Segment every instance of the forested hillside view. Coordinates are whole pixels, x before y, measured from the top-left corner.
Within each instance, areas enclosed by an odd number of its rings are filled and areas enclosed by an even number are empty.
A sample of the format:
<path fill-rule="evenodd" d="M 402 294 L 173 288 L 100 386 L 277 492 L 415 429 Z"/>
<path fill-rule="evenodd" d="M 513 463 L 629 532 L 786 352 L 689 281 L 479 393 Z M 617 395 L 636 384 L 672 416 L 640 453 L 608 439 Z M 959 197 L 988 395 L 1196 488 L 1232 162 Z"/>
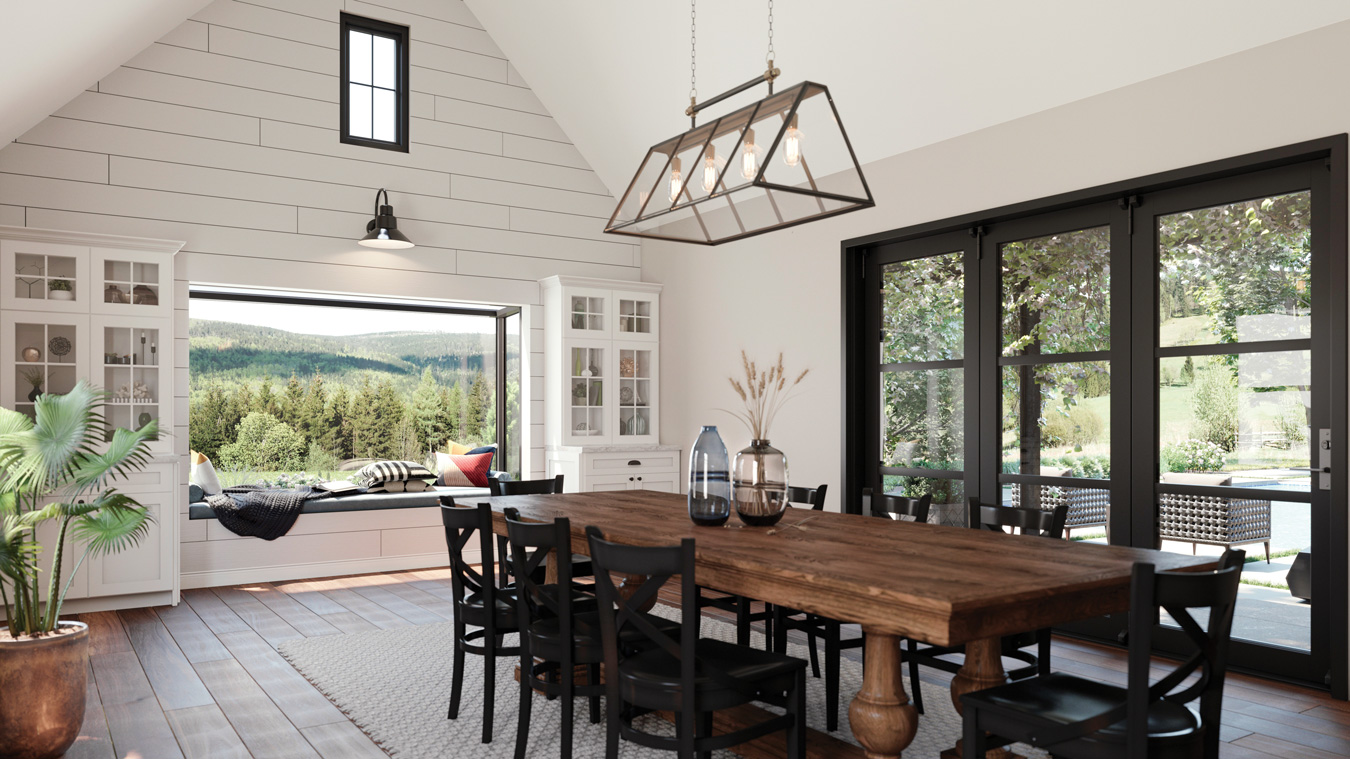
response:
<path fill-rule="evenodd" d="M 457 333 L 409 330 L 337 336 L 290 331 L 274 327 L 195 318 L 189 321 L 190 365 L 189 435 L 191 448 L 211 458 L 224 472 L 331 472 L 350 459 L 387 458 L 423 461 L 449 441 L 473 445 L 493 442 L 496 437 L 495 336 L 491 333 Z M 512 376 L 507 389 L 511 409 L 519 393 L 518 377 Z M 509 359 L 519 359 L 513 344 Z"/>

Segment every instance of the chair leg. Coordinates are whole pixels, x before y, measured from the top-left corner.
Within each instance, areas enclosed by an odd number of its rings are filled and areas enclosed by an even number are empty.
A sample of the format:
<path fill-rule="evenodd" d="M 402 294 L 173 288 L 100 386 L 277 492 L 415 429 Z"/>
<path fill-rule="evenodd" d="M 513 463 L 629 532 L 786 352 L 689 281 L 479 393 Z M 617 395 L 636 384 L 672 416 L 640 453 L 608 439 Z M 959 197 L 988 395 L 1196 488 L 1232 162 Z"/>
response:
<path fill-rule="evenodd" d="M 808 627 L 807 632 L 808 640 L 809 656 L 813 677 L 819 679 L 821 674 L 817 651 L 817 636 L 814 627 Z"/>
<path fill-rule="evenodd" d="M 750 612 L 750 598 L 743 596 L 737 596 L 737 609 L 736 618 L 737 640 L 739 646 L 748 646 L 750 638 L 750 624 L 749 620 Z"/>
<path fill-rule="evenodd" d="M 1192 544 L 1193 552 L 1193 556 L 1197 555 L 1198 544 L 1193 542 Z"/>
<path fill-rule="evenodd" d="M 805 759 L 806 755 L 805 747 L 806 743 L 806 699 L 805 674 L 804 670 L 799 670 L 796 675 L 792 690 L 788 695 L 787 710 L 793 719 L 787 734 L 787 759 Z"/>
<path fill-rule="evenodd" d="M 561 692 L 560 696 L 561 704 L 561 744 L 560 759 L 571 759 L 574 729 L 575 668 L 570 662 L 562 662 L 559 669 Z"/>
<path fill-rule="evenodd" d="M 485 670 L 484 677 L 482 743 L 490 743 L 492 740 L 494 713 L 496 664 L 496 647 L 489 642 L 495 638 L 485 635 L 483 640 L 486 648 L 484 659 Z"/>
<path fill-rule="evenodd" d="M 835 732 L 838 728 L 840 664 L 840 626 L 838 622 L 831 621 L 827 624 L 825 636 L 826 656 L 827 732 Z"/>
<path fill-rule="evenodd" d="M 529 730 L 532 705 L 532 677 L 533 658 L 524 653 L 523 646 L 520 667 L 520 683 L 521 687 L 518 722 L 514 759 L 524 759 L 526 752 Z"/>
<path fill-rule="evenodd" d="M 923 715 L 924 711 L 919 673 L 918 662 L 916 654 L 918 647 L 916 641 L 907 638 L 907 649 L 912 698 L 917 714 Z"/>
<path fill-rule="evenodd" d="M 1270 541 L 1264 541 L 1265 557 L 1267 564 L 1271 564 L 1270 549 Z"/>
<path fill-rule="evenodd" d="M 979 728 L 978 710 L 967 707 L 963 719 L 962 759 L 984 759 L 987 753 L 986 738 L 984 731 Z"/>
<path fill-rule="evenodd" d="M 772 639 L 773 643 L 772 651 L 776 653 L 782 654 L 786 652 L 786 637 L 787 629 L 786 618 L 783 607 L 775 607 L 773 611 L 774 622 Z"/>
<path fill-rule="evenodd" d="M 697 729 L 696 738 L 707 738 L 712 736 L 713 732 L 713 712 L 700 712 L 697 721 Z M 711 751 L 698 751 L 698 759 L 711 759 Z"/>
<path fill-rule="evenodd" d="M 773 615 L 773 611 L 774 607 L 766 601 L 763 605 L 765 618 L 764 622 L 765 626 L 765 645 L 764 650 L 767 652 L 773 652 L 772 641 L 774 640 L 775 626 Z"/>
<path fill-rule="evenodd" d="M 1051 628 L 1045 628 L 1037 631 L 1037 672 L 1038 676 L 1043 677 L 1048 676 L 1051 671 Z"/>
<path fill-rule="evenodd" d="M 695 759 L 696 721 L 696 714 L 685 711 L 681 711 L 676 718 L 678 754 L 679 759 Z"/>
<path fill-rule="evenodd" d="M 600 695 L 593 695 L 589 698 L 590 704 L 590 722 L 593 724 L 598 724 L 601 718 L 600 709 Z M 587 675 L 588 684 L 594 686 L 600 684 L 600 665 L 597 663 L 588 665 Z"/>
<path fill-rule="evenodd" d="M 463 647 L 463 640 L 465 633 L 465 625 L 457 622 L 455 626 L 455 647 L 453 658 L 452 693 L 447 715 L 447 719 L 455 719 L 458 715 L 461 698 L 465 653 Z"/>
<path fill-rule="evenodd" d="M 607 689 L 606 700 L 606 748 L 605 755 L 606 759 L 618 759 L 620 721 L 621 723 L 623 706 L 618 698 L 611 698 L 612 694 L 616 693 L 617 689 Z"/>

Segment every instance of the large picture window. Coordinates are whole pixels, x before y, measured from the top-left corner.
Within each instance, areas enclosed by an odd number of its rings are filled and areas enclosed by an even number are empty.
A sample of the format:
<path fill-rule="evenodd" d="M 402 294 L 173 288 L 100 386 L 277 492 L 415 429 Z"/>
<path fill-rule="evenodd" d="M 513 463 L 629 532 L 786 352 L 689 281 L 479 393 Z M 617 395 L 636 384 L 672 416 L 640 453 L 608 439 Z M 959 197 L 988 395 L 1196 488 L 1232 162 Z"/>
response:
<path fill-rule="evenodd" d="M 342 479 L 370 459 L 398 459 L 433 464 L 435 451 L 451 452 L 452 444 L 471 447 L 498 445 L 492 468 L 519 477 L 521 465 L 520 408 L 520 310 L 325 299 L 194 288 L 189 303 L 189 435 L 191 447 L 214 460 L 225 485 L 272 482 L 301 475 L 311 478 Z"/>

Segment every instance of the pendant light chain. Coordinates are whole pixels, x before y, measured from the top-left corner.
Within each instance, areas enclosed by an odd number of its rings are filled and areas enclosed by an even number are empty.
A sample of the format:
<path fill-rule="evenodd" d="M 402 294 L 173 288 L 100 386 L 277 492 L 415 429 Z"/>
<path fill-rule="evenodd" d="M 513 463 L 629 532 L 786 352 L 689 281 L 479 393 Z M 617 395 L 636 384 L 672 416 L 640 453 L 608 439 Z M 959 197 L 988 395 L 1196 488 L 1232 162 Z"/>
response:
<path fill-rule="evenodd" d="M 775 55 L 773 36 L 773 0 L 768 0 L 768 47 L 766 56 L 766 60 L 769 68 L 772 68 Z"/>
<path fill-rule="evenodd" d="M 692 106 L 696 101 L 696 10 L 695 6 L 696 0 L 691 0 L 691 61 L 690 65 L 691 79 L 690 99 Z"/>

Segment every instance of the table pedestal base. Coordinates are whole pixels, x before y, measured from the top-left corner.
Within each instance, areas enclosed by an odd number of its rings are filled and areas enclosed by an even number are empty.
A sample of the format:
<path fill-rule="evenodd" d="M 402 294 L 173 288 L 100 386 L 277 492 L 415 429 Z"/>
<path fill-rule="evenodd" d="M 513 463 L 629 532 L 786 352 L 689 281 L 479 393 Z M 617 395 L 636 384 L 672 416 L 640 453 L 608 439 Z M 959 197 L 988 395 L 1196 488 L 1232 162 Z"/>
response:
<path fill-rule="evenodd" d="M 868 759 L 899 759 L 903 750 L 913 741 L 917 731 L 917 711 L 910 703 L 904 688 L 899 636 L 865 632 L 865 657 L 862 688 L 849 706 L 849 719 L 855 737 L 862 746 Z"/>
<path fill-rule="evenodd" d="M 950 689 L 952 702 L 958 714 L 964 714 L 960 698 L 964 694 L 1004 684 L 1010 681 L 1003 668 L 1001 656 L 1001 638 L 996 637 L 967 642 L 963 666 L 952 681 Z M 1026 759 L 1002 747 L 986 751 L 986 759 Z M 958 740 L 955 747 L 943 751 L 940 756 L 944 759 L 962 759 L 962 741 Z"/>

